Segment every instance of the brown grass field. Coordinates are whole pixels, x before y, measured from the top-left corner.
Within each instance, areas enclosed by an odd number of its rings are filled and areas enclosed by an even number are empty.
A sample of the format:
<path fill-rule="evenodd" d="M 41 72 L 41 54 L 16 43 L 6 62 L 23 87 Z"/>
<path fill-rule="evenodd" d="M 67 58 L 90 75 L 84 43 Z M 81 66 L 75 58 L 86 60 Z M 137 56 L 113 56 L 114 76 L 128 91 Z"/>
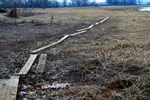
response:
<path fill-rule="evenodd" d="M 37 61 L 35 63 L 28 75 L 21 78 L 18 93 L 17 100 L 22 100 L 23 98 L 45 100 L 150 100 L 150 12 L 141 12 L 137 11 L 139 6 L 113 7 L 69 8 L 45 9 L 30 9 L 20 10 L 20 17 L 16 19 L 7 17 L 0 13 L 0 79 L 8 78 L 18 72 L 23 66 L 29 56 L 30 51 L 55 41 L 66 34 L 70 34 L 95 22 L 102 19 L 106 16 L 110 16 L 110 19 L 104 23 L 97 26 L 85 33 L 68 39 L 59 45 L 48 49 L 43 52 L 48 54 L 48 59 L 45 71 L 42 75 L 35 75 L 34 71 Z M 65 83 L 71 83 L 70 87 L 63 89 L 41 89 L 42 84 Z M 24 95 L 21 95 L 21 91 L 30 92 L 35 92 Z M 30 86 L 25 89 L 24 86 Z"/>

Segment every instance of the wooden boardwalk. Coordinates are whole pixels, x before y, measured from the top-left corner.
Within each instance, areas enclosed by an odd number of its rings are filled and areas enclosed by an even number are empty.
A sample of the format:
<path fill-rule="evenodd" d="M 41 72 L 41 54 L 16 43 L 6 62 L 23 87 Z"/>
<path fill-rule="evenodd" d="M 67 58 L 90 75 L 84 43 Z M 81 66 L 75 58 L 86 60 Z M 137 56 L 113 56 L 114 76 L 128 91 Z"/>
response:
<path fill-rule="evenodd" d="M 89 27 L 78 30 L 77 30 L 78 32 L 68 35 L 66 35 L 59 39 L 58 41 L 48 45 L 32 51 L 29 58 L 24 66 L 21 70 L 17 75 L 18 76 L 11 76 L 11 78 L 9 79 L 4 80 L 0 80 L 0 100 L 16 100 L 16 97 L 18 88 L 19 80 L 20 76 L 25 75 L 28 73 L 35 61 L 38 55 L 38 53 L 53 46 L 57 45 L 61 43 L 68 38 L 71 37 L 81 34 L 86 32 L 92 28 L 96 25 L 100 24 L 104 22 L 109 19 L 109 17 L 105 17 L 104 19 L 89 26 Z M 46 64 L 47 54 L 41 54 L 39 60 L 38 64 L 35 71 L 36 71 L 37 75 L 38 73 L 42 73 L 44 72 L 44 68 Z"/>
<path fill-rule="evenodd" d="M 11 78 L 6 80 L 0 80 L 0 100 L 16 100 L 17 93 L 19 81 L 19 76 L 11 76 Z"/>

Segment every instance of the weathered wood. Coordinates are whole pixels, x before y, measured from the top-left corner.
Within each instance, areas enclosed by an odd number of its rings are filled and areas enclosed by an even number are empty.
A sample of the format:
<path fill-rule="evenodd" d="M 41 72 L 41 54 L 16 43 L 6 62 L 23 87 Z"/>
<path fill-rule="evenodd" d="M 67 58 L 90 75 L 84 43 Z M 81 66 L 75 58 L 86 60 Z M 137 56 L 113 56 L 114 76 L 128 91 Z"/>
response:
<path fill-rule="evenodd" d="M 92 25 L 89 26 L 89 27 L 78 30 L 76 31 L 80 31 L 78 32 L 88 30 L 94 27 L 93 23 Z"/>
<path fill-rule="evenodd" d="M 31 67 L 37 57 L 37 54 L 31 54 L 28 60 L 24 66 L 21 70 L 18 75 L 23 75 L 27 74 Z"/>
<path fill-rule="evenodd" d="M 103 23 L 111 17 L 108 17 L 104 18 L 101 22 L 100 20 L 99 24 Z"/>
<path fill-rule="evenodd" d="M 6 93 L 8 86 L 8 82 L 9 84 L 8 80 L 2 80 L 4 79 L 0 80 L 0 100 L 4 100 L 6 95 Z"/>
<path fill-rule="evenodd" d="M 100 23 L 98 22 L 97 22 L 93 25 L 98 25 Z"/>
<path fill-rule="evenodd" d="M 89 26 L 89 27 L 78 30 L 76 31 L 82 31 L 90 29 L 94 27 L 94 25 L 97 25 L 102 23 L 109 19 L 111 17 L 105 17 L 102 21 L 96 22 L 96 23 Z"/>
<path fill-rule="evenodd" d="M 75 36 L 79 34 L 81 34 L 87 32 L 86 30 L 84 31 L 79 32 L 71 34 L 69 35 L 71 36 Z"/>
<path fill-rule="evenodd" d="M 19 80 L 19 76 L 11 76 L 11 77 L 8 82 L 9 82 L 7 88 L 5 95 L 5 96 L 4 100 L 16 100 L 16 97 L 18 88 Z"/>
<path fill-rule="evenodd" d="M 62 42 L 69 37 L 69 35 L 65 35 L 65 36 L 61 38 L 61 39 L 57 41 L 57 43 L 61 43 Z"/>
<path fill-rule="evenodd" d="M 88 27 L 90 29 L 95 26 L 93 24 Z"/>
<path fill-rule="evenodd" d="M 78 30 L 76 31 L 80 31 L 78 32 L 83 31 L 93 28 L 91 27 L 95 27 L 94 26 L 93 24 L 89 26 L 89 27 Z"/>
<path fill-rule="evenodd" d="M 33 54 L 34 54 L 46 49 L 56 45 L 62 42 L 69 37 L 69 35 L 65 35 L 65 36 L 58 40 L 58 41 L 48 45 L 35 50 L 30 53 Z"/>
<path fill-rule="evenodd" d="M 86 28 L 84 28 L 76 31 L 80 31 L 78 32 L 83 31 L 89 29 L 89 27 Z"/>
<path fill-rule="evenodd" d="M 89 27 L 78 30 L 77 29 L 78 32 L 87 30 L 92 28 L 93 27 L 95 26 L 93 24 L 89 26 Z"/>
<path fill-rule="evenodd" d="M 47 54 L 41 54 L 39 60 L 38 64 L 35 71 L 37 73 L 43 73 L 44 71 L 45 65 L 46 67 Z"/>

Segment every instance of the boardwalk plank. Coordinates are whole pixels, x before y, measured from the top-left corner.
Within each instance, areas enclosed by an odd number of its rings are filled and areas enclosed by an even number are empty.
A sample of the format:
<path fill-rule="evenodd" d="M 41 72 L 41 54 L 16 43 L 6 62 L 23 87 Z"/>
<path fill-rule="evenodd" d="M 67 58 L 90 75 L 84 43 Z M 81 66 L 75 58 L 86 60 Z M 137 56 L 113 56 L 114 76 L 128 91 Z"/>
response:
<path fill-rule="evenodd" d="M 65 35 L 65 36 L 58 40 L 58 41 L 48 45 L 35 50 L 30 53 L 33 54 L 34 54 L 46 49 L 56 45 L 62 42 L 69 37 L 69 35 Z"/>
<path fill-rule="evenodd" d="M 17 93 L 19 81 L 19 76 L 11 76 L 11 77 L 8 82 L 9 82 L 7 88 L 5 95 L 5 96 L 4 100 L 16 100 Z"/>
<path fill-rule="evenodd" d="M 37 57 L 37 54 L 31 54 L 28 60 L 24 66 L 21 70 L 18 75 L 23 75 L 27 74 L 31 67 Z"/>
<path fill-rule="evenodd" d="M 11 76 L 11 78 L 9 79 L 4 80 L 0 80 L 0 100 L 16 100 L 16 97 L 18 88 L 19 80 L 19 76 Z"/>
<path fill-rule="evenodd" d="M 47 54 L 41 54 L 39 60 L 38 64 L 36 68 L 36 71 L 34 72 L 39 73 L 43 73 L 44 71 L 45 65 L 46 67 Z"/>
<path fill-rule="evenodd" d="M 4 100 L 5 98 L 6 91 L 8 86 L 8 80 L 2 80 L 4 79 L 0 80 L 0 100 Z"/>
<path fill-rule="evenodd" d="M 86 30 L 84 31 L 79 32 L 71 34 L 69 35 L 72 36 L 73 36 L 81 34 L 87 32 Z"/>

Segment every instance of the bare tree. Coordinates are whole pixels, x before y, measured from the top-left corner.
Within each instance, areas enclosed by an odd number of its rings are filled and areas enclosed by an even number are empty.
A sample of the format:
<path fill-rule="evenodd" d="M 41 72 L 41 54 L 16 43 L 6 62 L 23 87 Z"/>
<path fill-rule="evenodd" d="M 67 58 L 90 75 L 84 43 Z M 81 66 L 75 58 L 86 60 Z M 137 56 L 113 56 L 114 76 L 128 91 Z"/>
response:
<path fill-rule="evenodd" d="M 73 6 L 75 6 L 75 0 L 71 0 L 72 7 Z"/>
<path fill-rule="evenodd" d="M 110 5 L 133 5 L 137 4 L 137 0 L 107 0 L 107 3 Z"/>
<path fill-rule="evenodd" d="M 89 0 L 82 0 L 82 4 L 80 5 L 84 6 L 88 6 L 89 4 L 88 5 Z"/>
<path fill-rule="evenodd" d="M 41 2 L 43 10 L 44 9 L 48 7 L 48 0 L 42 0 Z"/>
<path fill-rule="evenodd" d="M 82 0 L 71 0 L 72 4 L 72 6 L 81 6 L 82 2 Z"/>
<path fill-rule="evenodd" d="M 5 0 L 0 0 L 0 3 L 2 3 L 0 6 L 0 13 L 5 13 L 6 11 L 6 6 L 3 4 L 5 4 Z"/>
<path fill-rule="evenodd" d="M 138 0 L 138 4 L 141 5 L 141 0 Z"/>
<path fill-rule="evenodd" d="M 0 0 L 0 1 L 2 4 L 2 8 L 5 8 L 5 0 Z"/>
<path fill-rule="evenodd" d="M 28 0 L 28 3 L 31 8 L 35 7 L 34 6 L 33 3 L 34 5 L 34 1 L 32 0 Z"/>
<path fill-rule="evenodd" d="M 12 0 L 10 4 L 10 11 L 9 16 L 12 17 L 18 17 L 17 8 L 17 4 L 18 0 Z"/>
<path fill-rule="evenodd" d="M 96 0 L 93 0 L 90 5 L 92 6 L 96 6 Z"/>
<path fill-rule="evenodd" d="M 63 6 L 66 7 L 67 5 L 67 0 L 63 0 Z"/>

